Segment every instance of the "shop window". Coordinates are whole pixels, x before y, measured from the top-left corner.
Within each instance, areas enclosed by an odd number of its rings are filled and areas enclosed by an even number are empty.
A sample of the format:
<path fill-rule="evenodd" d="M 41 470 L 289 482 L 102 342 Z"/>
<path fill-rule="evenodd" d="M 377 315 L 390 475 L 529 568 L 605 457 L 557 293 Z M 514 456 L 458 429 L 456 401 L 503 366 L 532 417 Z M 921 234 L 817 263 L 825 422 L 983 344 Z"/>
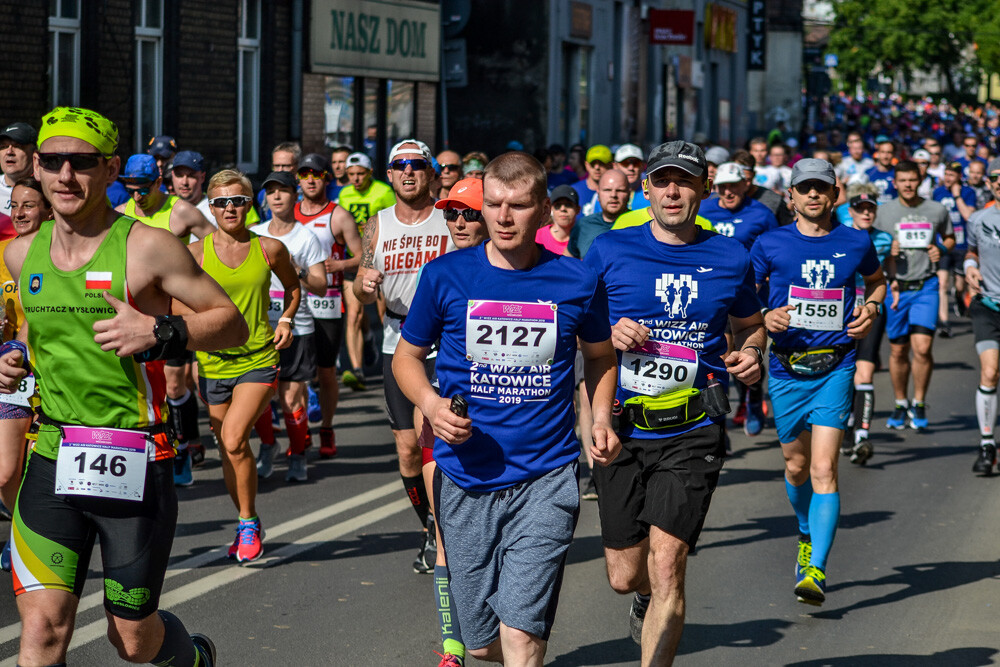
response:
<path fill-rule="evenodd" d="M 242 0 L 240 16 L 240 32 L 238 40 L 238 79 L 240 83 L 237 89 L 237 159 L 240 170 L 251 173 L 256 172 L 259 152 L 260 48 L 260 2 L 256 0 Z"/>
<path fill-rule="evenodd" d="M 135 142 L 137 151 L 144 151 L 151 138 L 162 133 L 163 59 L 163 6 L 159 0 L 140 0 L 137 9 L 137 23 L 135 28 L 136 50 L 135 88 L 136 133 Z"/>
<path fill-rule="evenodd" d="M 335 147 L 344 145 L 353 146 L 353 142 L 355 110 L 355 77 L 325 76 L 325 142 L 327 147 L 331 149 Z"/>
<path fill-rule="evenodd" d="M 79 106 L 81 11 L 81 0 L 50 0 L 49 30 L 50 38 L 49 77 L 49 107 L 60 106 Z"/>

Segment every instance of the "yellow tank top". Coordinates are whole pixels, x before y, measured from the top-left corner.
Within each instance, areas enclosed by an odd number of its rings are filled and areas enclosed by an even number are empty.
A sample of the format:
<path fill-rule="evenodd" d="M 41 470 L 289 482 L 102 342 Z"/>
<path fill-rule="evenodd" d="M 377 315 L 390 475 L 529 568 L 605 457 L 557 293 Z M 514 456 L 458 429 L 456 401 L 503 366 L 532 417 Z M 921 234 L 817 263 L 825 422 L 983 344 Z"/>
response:
<path fill-rule="evenodd" d="M 161 208 L 150 216 L 141 216 L 137 214 L 135 198 L 131 198 L 126 202 L 125 211 L 125 215 L 132 217 L 152 227 L 163 229 L 170 232 L 170 218 L 173 206 L 180 197 L 173 195 L 168 195 L 165 202 Z"/>
<path fill-rule="evenodd" d="M 249 340 L 242 346 L 214 352 L 197 352 L 200 375 L 212 379 L 224 379 L 238 377 L 251 370 L 278 365 L 279 355 L 273 344 L 274 332 L 268 320 L 269 294 L 271 270 L 258 236 L 251 232 L 250 248 L 246 259 L 237 267 L 231 268 L 220 260 L 214 249 L 214 233 L 205 237 L 202 267 L 205 272 L 217 281 L 243 315 L 249 329 Z"/>
<path fill-rule="evenodd" d="M 19 298 L 17 281 L 14 280 L 3 260 L 3 254 L 12 238 L 0 242 L 0 286 L 2 286 L 2 294 L 4 309 L 2 340 L 7 341 L 15 338 L 24 321 L 24 315 Z"/>

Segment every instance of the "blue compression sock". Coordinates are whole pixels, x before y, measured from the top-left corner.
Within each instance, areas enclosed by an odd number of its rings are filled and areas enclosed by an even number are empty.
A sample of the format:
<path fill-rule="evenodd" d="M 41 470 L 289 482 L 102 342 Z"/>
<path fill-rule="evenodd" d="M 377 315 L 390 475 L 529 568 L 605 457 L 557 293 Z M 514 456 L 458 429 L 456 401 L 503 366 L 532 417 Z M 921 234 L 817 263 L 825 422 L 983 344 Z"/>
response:
<path fill-rule="evenodd" d="M 786 478 L 785 483 L 786 493 L 795 513 L 798 523 L 799 532 L 806 536 L 810 535 L 810 509 L 813 492 L 811 480 L 807 478 L 806 482 L 799 486 L 792 485 Z"/>
<path fill-rule="evenodd" d="M 812 555 L 810 564 L 819 568 L 825 572 L 827 559 L 835 536 L 840 513 L 840 496 L 839 491 L 827 494 L 814 493 L 809 510 L 809 520 L 812 531 Z"/>

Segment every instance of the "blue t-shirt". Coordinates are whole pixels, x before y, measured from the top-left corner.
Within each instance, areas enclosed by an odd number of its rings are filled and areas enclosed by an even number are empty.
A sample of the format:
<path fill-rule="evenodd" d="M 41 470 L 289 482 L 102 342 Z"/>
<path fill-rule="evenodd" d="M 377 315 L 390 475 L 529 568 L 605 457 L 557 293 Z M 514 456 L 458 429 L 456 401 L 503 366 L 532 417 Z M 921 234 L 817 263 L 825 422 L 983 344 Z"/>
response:
<path fill-rule="evenodd" d="M 336 180 L 332 180 L 327 186 L 326 191 L 327 199 L 332 202 L 336 202 L 339 196 L 340 191 L 345 187 L 339 184 L 338 184 Z"/>
<path fill-rule="evenodd" d="M 584 258 L 587 254 L 592 243 L 598 236 L 609 231 L 614 223 L 610 223 L 605 220 L 601 212 L 578 218 L 571 231 L 567 247 L 568 252 L 575 258 Z"/>
<path fill-rule="evenodd" d="M 597 190 L 591 189 L 587 183 L 587 179 L 583 178 L 570 186 L 577 191 L 579 198 L 580 212 L 577 216 L 577 220 L 584 216 L 593 214 L 597 209 L 598 205 L 598 194 Z"/>
<path fill-rule="evenodd" d="M 606 297 L 594 272 L 578 260 L 542 250 L 538 263 L 530 269 L 518 271 L 497 268 L 488 261 L 485 244 L 445 254 L 425 266 L 401 333 L 403 338 L 415 346 L 428 347 L 441 340 L 435 368 L 442 396 L 462 395 L 468 402 L 468 416 L 472 421 L 471 439 L 454 447 L 436 438 L 433 457 L 442 471 L 463 489 L 480 492 L 495 491 L 542 476 L 579 458 L 579 443 L 573 430 L 576 422 L 573 406 L 576 336 L 592 344 L 610 339 Z M 517 364 L 530 363 L 539 355 L 545 358 L 535 365 L 516 365 L 507 360 L 517 358 Z"/>
<path fill-rule="evenodd" d="M 556 173 L 551 172 L 547 172 L 547 185 L 549 192 L 560 185 L 573 185 L 580 180 L 576 172 L 567 167 Z"/>
<path fill-rule="evenodd" d="M 897 196 L 897 192 L 893 183 L 894 177 L 894 168 L 887 171 L 882 171 L 876 166 L 866 171 L 866 175 L 870 183 L 874 184 L 879 193 L 878 198 L 879 203 L 884 203 Z"/>
<path fill-rule="evenodd" d="M 758 236 L 779 226 L 776 216 L 764 205 L 748 196 L 744 198 L 742 206 L 736 210 L 732 211 L 721 206 L 721 201 L 718 196 L 713 196 L 701 203 L 699 213 L 713 223 L 713 227 L 718 233 L 738 240 L 749 250 Z"/>
<path fill-rule="evenodd" d="M 843 318 L 840 329 L 832 331 L 790 327 L 785 332 L 769 334 L 777 347 L 801 350 L 853 343 L 846 333 L 846 324 L 852 321 L 857 273 L 868 276 L 876 272 L 880 264 L 868 232 L 836 224 L 826 236 L 812 237 L 803 235 L 795 225 L 788 225 L 760 237 L 750 252 L 758 283 L 771 282 L 767 308 L 775 309 L 789 304 L 790 287 L 795 287 L 804 310 L 811 300 L 816 300 L 816 307 L 825 309 L 829 305 L 822 302 L 841 301 Z M 773 377 L 788 379 L 792 377 L 772 354 L 768 369 Z M 838 367 L 855 363 L 853 348 L 840 363 Z M 840 291 L 838 296 L 830 296 L 833 290 Z M 815 314 L 805 310 L 804 315 Z"/>
<path fill-rule="evenodd" d="M 950 189 L 942 185 L 935 188 L 932 194 L 932 199 L 939 202 L 947 209 L 952 225 L 956 241 L 955 248 L 961 250 L 968 249 L 965 234 L 967 219 L 961 215 Z M 963 185 L 960 191 L 960 197 L 965 204 L 974 208 L 976 207 L 976 191 L 970 187 Z M 940 242 L 940 235 L 937 240 Z"/>
<path fill-rule="evenodd" d="M 131 197 L 124 185 L 116 179 L 106 190 L 106 194 L 112 208 L 116 207 L 128 201 Z"/>
<path fill-rule="evenodd" d="M 722 358 L 728 348 L 725 333 L 729 315 L 747 318 L 760 310 L 749 253 L 734 239 L 701 228 L 693 244 L 673 246 L 662 242 L 653 237 L 650 224 L 610 231 L 598 237 L 590 247 L 584 263 L 596 270 L 607 291 L 610 323 L 615 323 L 624 316 L 651 328 L 650 343 L 643 347 L 654 351 L 645 355 L 619 353 L 619 386 L 616 397 L 620 403 L 633 396 L 653 393 L 627 389 L 630 368 L 621 366 L 638 363 L 636 375 L 642 375 L 631 386 L 652 385 L 663 379 L 664 367 L 652 361 L 656 356 L 687 360 L 680 364 L 671 362 L 673 380 L 681 380 L 676 370 L 684 366 L 684 380 L 693 388 L 704 389 L 708 372 L 725 385 L 729 379 Z M 622 434 L 639 439 L 672 437 L 712 422 L 706 418 L 692 424 L 646 431 L 622 423 Z M 665 348 L 665 344 L 683 346 L 686 350 Z"/>

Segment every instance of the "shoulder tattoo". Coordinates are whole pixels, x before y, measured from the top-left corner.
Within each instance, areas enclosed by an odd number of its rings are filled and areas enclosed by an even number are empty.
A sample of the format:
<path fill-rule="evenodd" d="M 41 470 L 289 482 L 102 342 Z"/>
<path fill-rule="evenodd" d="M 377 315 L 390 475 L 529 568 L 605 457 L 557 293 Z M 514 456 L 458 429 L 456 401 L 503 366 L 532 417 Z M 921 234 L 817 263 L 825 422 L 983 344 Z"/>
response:
<path fill-rule="evenodd" d="M 363 251 L 360 266 L 366 268 L 374 266 L 374 255 L 375 251 L 374 242 L 374 238 L 377 228 L 377 217 L 375 216 L 369 218 L 364 227 L 362 238 L 362 245 Z"/>

